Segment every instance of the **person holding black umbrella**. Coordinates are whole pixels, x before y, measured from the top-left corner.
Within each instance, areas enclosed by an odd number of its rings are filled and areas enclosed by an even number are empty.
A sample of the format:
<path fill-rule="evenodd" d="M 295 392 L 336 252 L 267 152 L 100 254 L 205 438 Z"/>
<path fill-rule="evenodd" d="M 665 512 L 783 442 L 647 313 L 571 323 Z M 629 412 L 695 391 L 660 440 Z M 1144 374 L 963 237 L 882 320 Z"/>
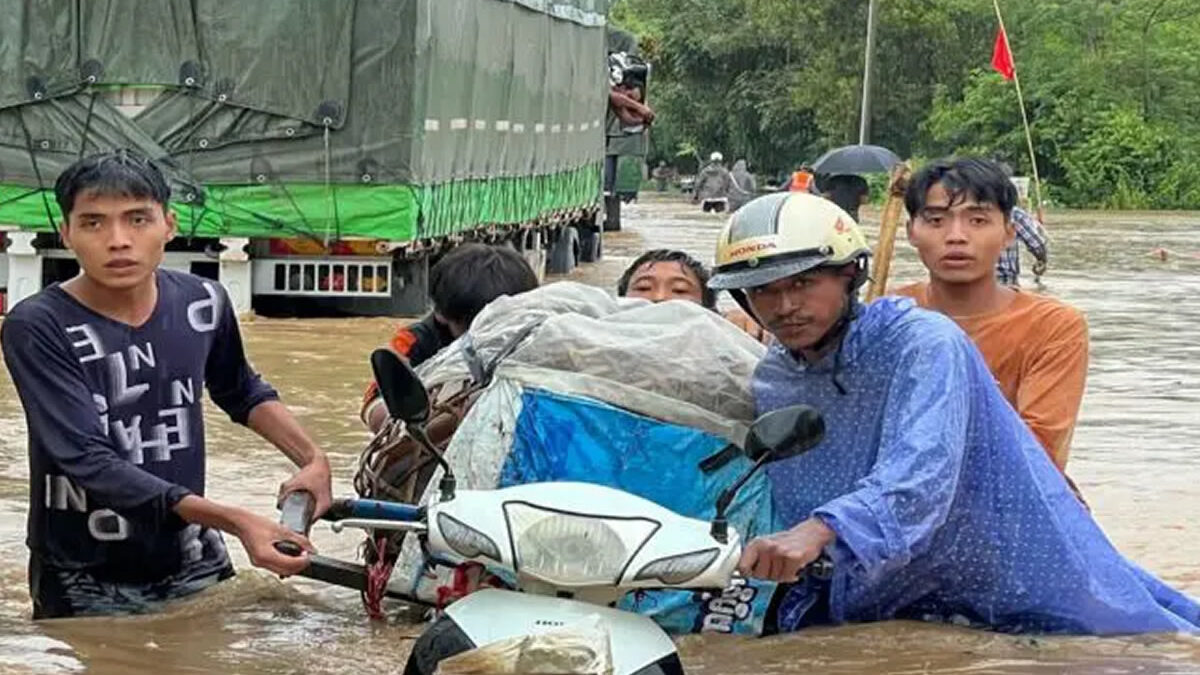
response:
<path fill-rule="evenodd" d="M 834 149 L 826 153 L 813 164 L 814 172 L 829 176 L 819 183 L 822 196 L 834 202 L 853 217 L 857 222 L 859 207 L 866 202 L 869 195 L 869 187 L 866 181 L 860 174 L 889 172 L 902 161 L 896 154 L 886 148 L 872 145 L 853 145 Z"/>
<path fill-rule="evenodd" d="M 822 189 L 822 196 L 836 204 L 849 214 L 857 223 L 859 219 L 859 208 L 868 201 L 870 189 L 866 180 L 859 175 L 849 174 L 838 174 L 830 177 L 823 181 Z"/>

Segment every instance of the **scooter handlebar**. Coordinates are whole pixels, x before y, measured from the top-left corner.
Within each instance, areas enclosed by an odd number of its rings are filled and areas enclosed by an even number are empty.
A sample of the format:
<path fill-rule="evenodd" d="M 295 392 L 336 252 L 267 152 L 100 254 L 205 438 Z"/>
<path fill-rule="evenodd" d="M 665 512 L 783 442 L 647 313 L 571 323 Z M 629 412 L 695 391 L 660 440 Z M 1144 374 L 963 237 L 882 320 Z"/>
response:
<path fill-rule="evenodd" d="M 293 491 L 286 496 L 281 507 L 280 523 L 293 532 L 307 536 L 310 527 L 315 506 L 315 499 L 311 493 L 306 491 Z M 285 540 L 275 542 L 274 546 L 276 550 L 283 554 L 295 557 L 300 556 L 303 552 L 303 548 L 294 542 Z"/>
<path fill-rule="evenodd" d="M 809 578 L 824 582 L 831 580 L 835 571 L 832 560 L 823 553 L 819 558 L 801 569 L 797 575 L 796 580 L 799 581 Z M 746 578 L 740 573 L 735 571 L 730 579 Z"/>
<path fill-rule="evenodd" d="M 802 579 L 808 577 L 821 581 L 827 581 L 833 578 L 834 570 L 834 566 L 832 560 L 823 553 L 818 559 L 805 567 L 800 573 L 798 578 Z"/>

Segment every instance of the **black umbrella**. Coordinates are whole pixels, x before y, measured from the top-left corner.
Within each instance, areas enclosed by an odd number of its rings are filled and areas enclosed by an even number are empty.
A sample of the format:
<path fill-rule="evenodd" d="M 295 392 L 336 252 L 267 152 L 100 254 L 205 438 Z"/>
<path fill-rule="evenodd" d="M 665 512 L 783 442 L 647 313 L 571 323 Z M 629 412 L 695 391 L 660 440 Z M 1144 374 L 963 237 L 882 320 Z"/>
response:
<path fill-rule="evenodd" d="M 828 151 L 812 165 L 813 172 L 830 175 L 847 174 L 886 173 L 902 161 L 896 154 L 886 148 L 872 145 L 850 145 Z"/>

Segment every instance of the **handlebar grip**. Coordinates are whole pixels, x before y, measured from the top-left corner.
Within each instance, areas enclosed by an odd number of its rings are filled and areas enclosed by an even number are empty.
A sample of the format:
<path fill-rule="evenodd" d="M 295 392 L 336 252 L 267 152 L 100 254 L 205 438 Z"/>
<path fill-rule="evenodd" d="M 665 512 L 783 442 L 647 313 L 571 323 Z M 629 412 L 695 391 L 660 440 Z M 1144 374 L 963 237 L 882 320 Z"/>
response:
<path fill-rule="evenodd" d="M 832 561 L 824 555 L 823 555 L 800 571 L 799 578 L 802 579 L 808 577 L 821 581 L 827 581 L 833 578 L 834 570 L 834 566 Z"/>
<path fill-rule="evenodd" d="M 310 527 L 315 506 L 315 499 L 312 494 L 306 491 L 297 491 L 287 494 L 281 506 L 280 522 L 283 526 L 296 533 L 307 536 Z M 276 550 L 283 554 L 295 557 L 300 556 L 303 552 L 302 547 L 293 541 L 275 541 L 274 546 Z"/>
<path fill-rule="evenodd" d="M 303 552 L 302 547 L 294 542 L 286 540 L 274 542 L 273 546 L 280 553 L 293 557 L 299 557 Z"/>
<path fill-rule="evenodd" d="M 315 499 L 312 494 L 306 491 L 296 491 L 288 494 L 281 505 L 280 523 L 297 534 L 306 535 L 310 529 L 313 513 L 315 509 Z"/>

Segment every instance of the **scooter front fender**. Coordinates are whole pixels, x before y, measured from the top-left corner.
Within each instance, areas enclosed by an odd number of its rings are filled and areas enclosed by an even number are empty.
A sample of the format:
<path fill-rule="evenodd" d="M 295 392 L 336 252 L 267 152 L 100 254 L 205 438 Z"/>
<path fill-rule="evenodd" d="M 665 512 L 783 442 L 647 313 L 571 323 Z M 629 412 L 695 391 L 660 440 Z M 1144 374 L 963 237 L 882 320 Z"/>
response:
<path fill-rule="evenodd" d="M 632 675 L 676 653 L 675 645 L 663 630 L 650 619 L 641 615 L 577 601 L 497 589 L 484 589 L 471 594 L 449 606 L 446 613 L 467 635 L 475 645 L 480 646 L 515 637 L 541 633 L 578 622 L 589 616 L 598 616 L 610 633 L 614 675 Z"/>

